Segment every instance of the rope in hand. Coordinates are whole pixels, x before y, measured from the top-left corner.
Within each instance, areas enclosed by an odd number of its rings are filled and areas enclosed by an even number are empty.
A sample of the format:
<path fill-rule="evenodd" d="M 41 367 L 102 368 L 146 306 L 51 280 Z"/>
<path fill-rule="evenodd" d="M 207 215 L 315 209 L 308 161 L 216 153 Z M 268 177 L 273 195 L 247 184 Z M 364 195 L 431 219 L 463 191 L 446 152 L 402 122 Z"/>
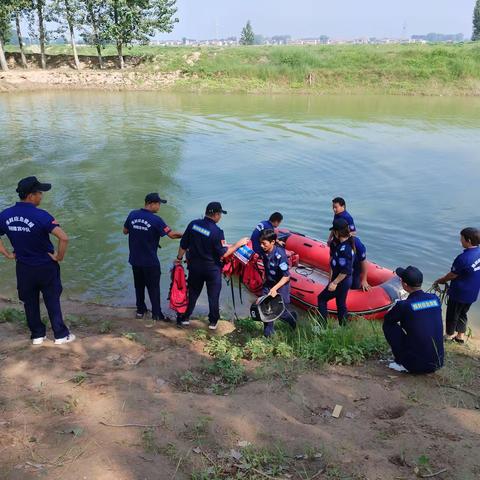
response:
<path fill-rule="evenodd" d="M 425 292 L 429 293 L 433 293 L 439 297 L 441 304 L 442 305 L 447 303 L 448 295 L 448 284 L 444 284 L 443 288 L 438 284 L 432 284 L 432 286 Z"/>

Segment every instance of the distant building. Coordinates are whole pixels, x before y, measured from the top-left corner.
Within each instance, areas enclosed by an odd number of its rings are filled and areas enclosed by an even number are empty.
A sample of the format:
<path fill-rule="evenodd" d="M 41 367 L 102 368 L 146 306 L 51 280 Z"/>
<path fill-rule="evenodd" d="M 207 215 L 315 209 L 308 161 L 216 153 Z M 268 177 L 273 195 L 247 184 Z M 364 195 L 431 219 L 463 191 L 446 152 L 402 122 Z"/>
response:
<path fill-rule="evenodd" d="M 453 43 L 464 42 L 464 37 L 463 33 L 453 34 L 430 33 L 425 35 L 412 35 L 410 39 L 414 42 L 419 42 L 426 43 L 424 42 L 433 43 L 444 42 Z"/>

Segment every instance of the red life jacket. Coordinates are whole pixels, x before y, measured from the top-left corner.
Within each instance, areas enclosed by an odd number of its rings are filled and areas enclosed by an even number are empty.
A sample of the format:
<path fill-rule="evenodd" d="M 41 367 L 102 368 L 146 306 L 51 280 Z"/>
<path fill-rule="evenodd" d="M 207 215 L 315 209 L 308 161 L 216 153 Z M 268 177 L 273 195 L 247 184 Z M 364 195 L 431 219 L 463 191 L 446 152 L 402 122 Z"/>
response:
<path fill-rule="evenodd" d="M 184 314 L 186 312 L 188 305 L 188 293 L 187 286 L 186 277 L 184 269 L 182 265 L 175 265 L 171 272 L 171 282 L 169 294 L 169 305 L 172 310 L 180 314 Z"/>

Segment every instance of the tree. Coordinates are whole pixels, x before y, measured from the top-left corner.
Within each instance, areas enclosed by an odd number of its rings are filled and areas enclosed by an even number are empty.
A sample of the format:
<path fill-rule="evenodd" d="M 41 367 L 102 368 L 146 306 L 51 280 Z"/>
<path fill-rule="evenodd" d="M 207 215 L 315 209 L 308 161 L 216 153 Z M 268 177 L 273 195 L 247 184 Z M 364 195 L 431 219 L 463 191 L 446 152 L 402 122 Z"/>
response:
<path fill-rule="evenodd" d="M 473 17 L 473 30 L 472 41 L 480 41 L 480 0 L 477 0 L 476 3 L 474 10 Z"/>
<path fill-rule="evenodd" d="M 78 71 L 80 68 L 80 64 L 77 52 L 75 36 L 75 28 L 81 25 L 83 19 L 82 10 L 83 4 L 78 0 L 53 0 L 53 1 L 50 7 L 50 16 L 49 20 L 57 21 L 61 26 L 59 31 L 63 33 L 65 30 L 63 26 L 65 21 L 69 32 L 70 41 L 72 48 L 74 59 L 75 67 Z"/>
<path fill-rule="evenodd" d="M 97 53 L 100 69 L 103 69 L 103 63 L 102 50 L 107 40 L 106 36 L 107 10 L 106 12 L 107 4 L 106 0 L 83 0 L 85 7 L 85 15 L 83 23 L 84 25 L 82 36 L 88 44 L 95 46 Z"/>
<path fill-rule="evenodd" d="M 123 48 L 138 43 L 143 44 L 148 43 L 150 37 L 154 35 L 156 31 L 167 32 L 171 32 L 178 19 L 173 17 L 177 10 L 175 5 L 177 0 L 107 0 L 107 9 L 109 20 L 107 30 L 107 36 L 115 41 L 118 55 L 120 68 L 124 68 Z"/>
<path fill-rule="evenodd" d="M 47 38 L 45 24 L 45 12 L 46 0 L 32 0 L 32 6 L 35 11 L 37 15 L 38 28 L 40 48 L 41 54 L 41 68 L 46 70 L 46 63 L 45 46 Z M 33 23 L 34 19 L 32 14 L 29 17 L 30 29 L 33 33 Z"/>
<path fill-rule="evenodd" d="M 4 45 L 9 41 L 11 34 L 11 27 L 10 20 L 11 10 L 9 4 L 0 4 L 0 68 L 4 71 L 8 71 L 8 66 L 5 55 Z"/>
<path fill-rule="evenodd" d="M 253 45 L 255 40 L 255 36 L 252 28 L 250 20 L 248 20 L 245 26 L 242 30 L 240 40 L 240 44 L 243 45 Z"/>
<path fill-rule="evenodd" d="M 14 19 L 16 27 L 16 31 L 21 57 L 22 66 L 25 68 L 28 68 L 28 66 L 25 54 L 21 26 L 21 19 L 24 13 L 31 10 L 32 6 L 32 0 L 10 0 L 13 6 L 12 15 Z"/>

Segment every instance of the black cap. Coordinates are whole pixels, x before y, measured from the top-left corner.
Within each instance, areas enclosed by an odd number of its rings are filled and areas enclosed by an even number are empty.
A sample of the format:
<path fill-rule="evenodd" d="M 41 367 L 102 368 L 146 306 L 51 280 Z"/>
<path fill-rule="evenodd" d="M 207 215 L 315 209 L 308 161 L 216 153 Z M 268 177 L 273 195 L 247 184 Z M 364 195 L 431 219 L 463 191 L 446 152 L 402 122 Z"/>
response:
<path fill-rule="evenodd" d="M 18 183 L 16 191 L 17 193 L 25 195 L 39 191 L 44 192 L 51 190 L 51 184 L 47 183 L 43 183 L 39 182 L 35 176 L 32 176 L 21 179 Z"/>
<path fill-rule="evenodd" d="M 412 287 L 421 287 L 423 282 L 423 275 L 421 271 L 417 268 L 413 266 L 409 266 L 406 268 L 402 268 L 400 267 L 395 270 L 395 273 L 408 285 Z"/>
<path fill-rule="evenodd" d="M 211 202 L 207 205 L 206 210 L 206 214 L 208 215 L 216 213 L 220 213 L 227 214 L 227 211 L 224 211 L 220 202 Z"/>
<path fill-rule="evenodd" d="M 345 229 L 349 225 L 347 221 L 343 218 L 338 218 L 333 220 L 332 227 L 328 230 L 333 231 L 331 230 L 336 230 L 336 231 Z"/>
<path fill-rule="evenodd" d="M 158 193 L 150 193 L 146 195 L 145 200 L 145 204 L 156 203 L 160 203 L 164 204 L 168 202 L 160 197 Z"/>

